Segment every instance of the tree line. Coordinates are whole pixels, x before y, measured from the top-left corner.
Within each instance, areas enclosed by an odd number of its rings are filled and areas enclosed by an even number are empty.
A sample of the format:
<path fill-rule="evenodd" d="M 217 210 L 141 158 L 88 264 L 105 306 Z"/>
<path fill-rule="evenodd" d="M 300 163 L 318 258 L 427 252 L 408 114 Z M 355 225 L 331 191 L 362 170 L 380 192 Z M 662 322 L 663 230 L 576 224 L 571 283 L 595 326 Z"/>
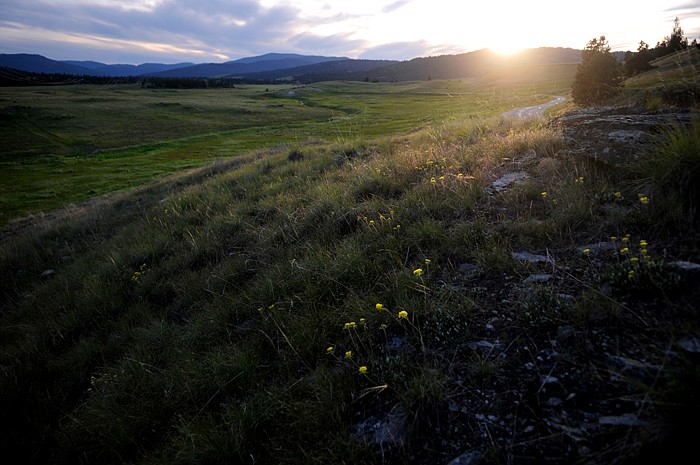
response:
<path fill-rule="evenodd" d="M 652 69 L 651 61 L 691 47 L 700 47 L 696 39 L 690 43 L 680 26 L 680 20 L 675 18 L 672 34 L 666 37 L 652 48 L 642 40 L 636 53 L 627 52 L 622 66 L 610 52 L 610 47 L 605 36 L 593 39 L 588 42 L 582 53 L 582 61 L 578 66 L 572 89 L 572 97 L 575 103 L 586 106 L 599 104 L 618 94 L 624 78 Z"/>

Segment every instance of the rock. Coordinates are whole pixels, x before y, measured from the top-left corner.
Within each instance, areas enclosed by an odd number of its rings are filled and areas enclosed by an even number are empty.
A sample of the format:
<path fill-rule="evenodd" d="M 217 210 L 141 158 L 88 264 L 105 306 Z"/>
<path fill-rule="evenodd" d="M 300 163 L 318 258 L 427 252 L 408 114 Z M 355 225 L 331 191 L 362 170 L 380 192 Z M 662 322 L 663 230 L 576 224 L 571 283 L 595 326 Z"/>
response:
<path fill-rule="evenodd" d="M 637 157 L 647 143 L 653 140 L 654 136 L 664 128 L 679 126 L 691 126 L 694 114 L 687 111 L 669 111 L 652 113 L 643 108 L 624 107 L 597 107 L 571 111 L 552 122 L 561 126 L 564 140 L 567 146 L 561 153 L 571 155 L 588 157 L 607 164 L 617 166 Z"/>
<path fill-rule="evenodd" d="M 526 284 L 540 283 L 544 283 L 548 282 L 552 279 L 552 275 L 548 274 L 532 274 L 522 282 Z"/>
<path fill-rule="evenodd" d="M 641 420 L 634 414 L 629 413 L 619 416 L 605 416 L 599 418 L 599 424 L 603 425 L 624 426 L 644 426 L 648 423 L 642 420 Z"/>
<path fill-rule="evenodd" d="M 528 175 L 526 172 L 512 172 L 504 175 L 500 178 L 492 183 L 487 189 L 488 193 L 501 192 L 513 184 L 527 179 Z"/>
<path fill-rule="evenodd" d="M 561 293 L 557 295 L 557 299 L 561 302 L 569 303 L 573 303 L 575 301 L 575 297 L 569 294 L 565 294 Z"/>
<path fill-rule="evenodd" d="M 668 263 L 668 266 L 671 270 L 676 272 L 684 277 L 696 277 L 700 276 L 700 265 L 692 262 L 686 261 L 676 261 Z"/>
<path fill-rule="evenodd" d="M 554 264 L 554 261 L 550 257 L 542 255 L 538 255 L 527 252 L 513 252 L 512 257 L 520 261 L 531 263 L 543 263 Z"/>
<path fill-rule="evenodd" d="M 458 266 L 458 271 L 463 274 L 469 277 L 477 275 L 479 272 L 479 270 L 477 266 L 473 264 L 469 263 L 463 263 Z"/>
<path fill-rule="evenodd" d="M 684 350 L 689 353 L 696 354 L 700 354 L 700 339 L 690 337 L 686 337 L 678 341 L 678 345 Z"/>
<path fill-rule="evenodd" d="M 610 363 L 617 367 L 622 373 L 640 378 L 645 378 L 650 379 L 655 377 L 661 367 L 659 366 L 649 364 L 625 357 L 606 354 L 606 357 Z"/>
<path fill-rule="evenodd" d="M 55 274 L 55 270 L 51 269 L 46 269 L 48 270 L 44 270 L 41 274 L 41 277 L 44 278 L 50 277 Z"/>
<path fill-rule="evenodd" d="M 563 325 L 557 328 L 557 341 L 563 342 L 567 340 L 573 336 L 575 332 L 575 328 L 571 325 Z"/>
<path fill-rule="evenodd" d="M 557 407 L 562 405 L 563 403 L 562 399 L 555 397 L 551 397 L 546 401 L 546 405 L 550 406 L 551 407 Z"/>
<path fill-rule="evenodd" d="M 357 425 L 355 435 L 358 440 L 367 444 L 386 445 L 395 445 L 399 446 L 404 444 L 406 440 L 406 419 L 404 415 L 400 415 L 392 412 L 390 412 L 382 417 L 373 416 Z"/>
<path fill-rule="evenodd" d="M 495 343 L 483 340 L 481 341 L 470 342 L 467 346 L 473 349 L 489 350 L 500 349 L 501 345 L 497 340 Z"/>
<path fill-rule="evenodd" d="M 483 457 L 481 453 L 477 451 L 472 451 L 463 454 L 449 462 L 448 465 L 477 465 L 482 462 Z"/>
<path fill-rule="evenodd" d="M 585 250 L 589 250 L 589 255 L 597 255 L 602 252 L 611 251 L 616 251 L 617 249 L 616 244 L 612 242 L 599 242 L 597 243 L 584 245 L 584 246 L 577 247 L 577 251 L 583 255 Z"/>

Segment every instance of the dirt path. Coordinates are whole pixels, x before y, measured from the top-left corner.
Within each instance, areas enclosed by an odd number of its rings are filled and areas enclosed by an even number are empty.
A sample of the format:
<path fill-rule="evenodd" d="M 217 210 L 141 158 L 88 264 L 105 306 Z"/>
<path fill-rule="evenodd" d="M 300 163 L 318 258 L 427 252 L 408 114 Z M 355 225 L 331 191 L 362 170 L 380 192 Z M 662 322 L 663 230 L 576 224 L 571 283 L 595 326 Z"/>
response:
<path fill-rule="evenodd" d="M 543 104 L 527 107 L 516 108 L 502 114 L 502 117 L 507 118 L 525 119 L 534 118 L 542 118 L 546 109 L 564 102 L 566 98 L 562 96 L 558 96 L 553 100 Z"/>

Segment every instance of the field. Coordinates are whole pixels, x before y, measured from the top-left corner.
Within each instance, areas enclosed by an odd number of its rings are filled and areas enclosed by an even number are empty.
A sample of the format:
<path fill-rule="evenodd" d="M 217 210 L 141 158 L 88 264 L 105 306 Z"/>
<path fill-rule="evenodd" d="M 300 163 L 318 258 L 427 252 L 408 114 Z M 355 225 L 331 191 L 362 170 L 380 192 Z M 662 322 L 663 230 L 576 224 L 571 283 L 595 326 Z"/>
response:
<path fill-rule="evenodd" d="M 700 406 L 698 267 L 682 270 L 677 263 L 700 262 L 695 174 L 700 166 L 700 125 L 657 134 L 650 148 L 614 170 L 585 156 L 565 155 L 562 129 L 546 120 L 516 121 L 500 117 L 501 112 L 566 93 L 573 67 L 502 71 L 476 80 L 376 84 L 332 82 L 309 86 L 166 92 L 132 88 L 3 89 L 2 202 L 6 221 L 0 241 L 0 450 L 29 464 L 142 465 L 473 464 L 477 465 L 594 464 L 680 463 L 694 452 Z"/>
<path fill-rule="evenodd" d="M 168 174 L 226 159 L 263 147 L 288 146 L 315 141 L 351 141 L 409 132 L 442 121 L 491 116 L 511 108 L 543 102 L 569 88 L 574 68 L 570 65 L 551 65 L 538 70 L 516 70 L 482 79 L 409 83 L 358 83 L 344 82 L 322 83 L 311 86 L 243 86 L 233 89 L 194 90 L 153 90 L 130 86 L 81 86 L 38 88 L 0 88 L 0 226 L 17 217 L 87 200 L 96 196 L 141 185 Z M 539 73 L 548 72 L 546 80 Z"/>

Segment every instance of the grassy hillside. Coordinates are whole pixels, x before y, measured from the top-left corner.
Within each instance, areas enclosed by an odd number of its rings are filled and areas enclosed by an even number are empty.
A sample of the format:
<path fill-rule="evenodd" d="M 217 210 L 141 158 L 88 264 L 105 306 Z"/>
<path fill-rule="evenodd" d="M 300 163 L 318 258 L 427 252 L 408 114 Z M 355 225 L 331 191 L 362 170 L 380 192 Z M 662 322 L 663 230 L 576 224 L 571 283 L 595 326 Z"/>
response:
<path fill-rule="evenodd" d="M 557 129 L 537 122 L 518 123 L 488 116 L 507 104 L 540 100 L 523 92 L 455 93 L 457 83 L 435 83 L 377 87 L 329 83 L 324 94 L 307 87 L 294 97 L 304 102 L 299 119 L 320 110 L 351 119 L 302 126 L 294 143 L 253 150 L 87 203 L 7 229 L 0 243 L 0 442 L 3 450 L 27 463 L 172 464 L 445 463 L 468 452 L 478 452 L 482 463 L 620 463 L 657 444 L 673 426 L 697 415 L 697 352 L 678 350 L 678 342 L 698 338 L 697 287 L 666 264 L 673 259 L 698 259 L 696 224 L 686 216 L 660 223 L 666 204 L 654 194 L 661 187 L 641 169 L 608 170 L 582 160 L 558 157 L 563 141 Z M 680 146 L 699 147 L 698 129 L 660 140 L 654 151 L 674 160 Z M 498 191 L 491 182 L 517 172 L 522 181 Z M 206 136 L 200 141 L 226 141 L 227 134 Z M 167 142 L 179 150 L 198 140 Z M 663 448 L 667 459 L 683 447 Z M 460 114 L 457 102 L 475 102 Z M 594 249 L 598 242 L 612 244 L 612 249 Z"/>
<path fill-rule="evenodd" d="M 318 142 L 365 139 L 412 131 L 435 122 L 495 115 L 512 107 L 543 102 L 566 87 L 574 75 L 558 72 L 546 81 L 531 73 L 527 79 L 502 77 L 497 86 L 488 81 L 443 81 L 395 84 L 334 82 L 302 87 L 284 86 L 245 86 L 234 89 L 188 90 L 156 90 L 127 86 L 84 86 L 41 88 L 0 88 L 0 197 L 0 226 L 19 216 L 53 209 L 114 191 L 139 186 L 163 175 L 237 156 L 258 148 Z"/>

